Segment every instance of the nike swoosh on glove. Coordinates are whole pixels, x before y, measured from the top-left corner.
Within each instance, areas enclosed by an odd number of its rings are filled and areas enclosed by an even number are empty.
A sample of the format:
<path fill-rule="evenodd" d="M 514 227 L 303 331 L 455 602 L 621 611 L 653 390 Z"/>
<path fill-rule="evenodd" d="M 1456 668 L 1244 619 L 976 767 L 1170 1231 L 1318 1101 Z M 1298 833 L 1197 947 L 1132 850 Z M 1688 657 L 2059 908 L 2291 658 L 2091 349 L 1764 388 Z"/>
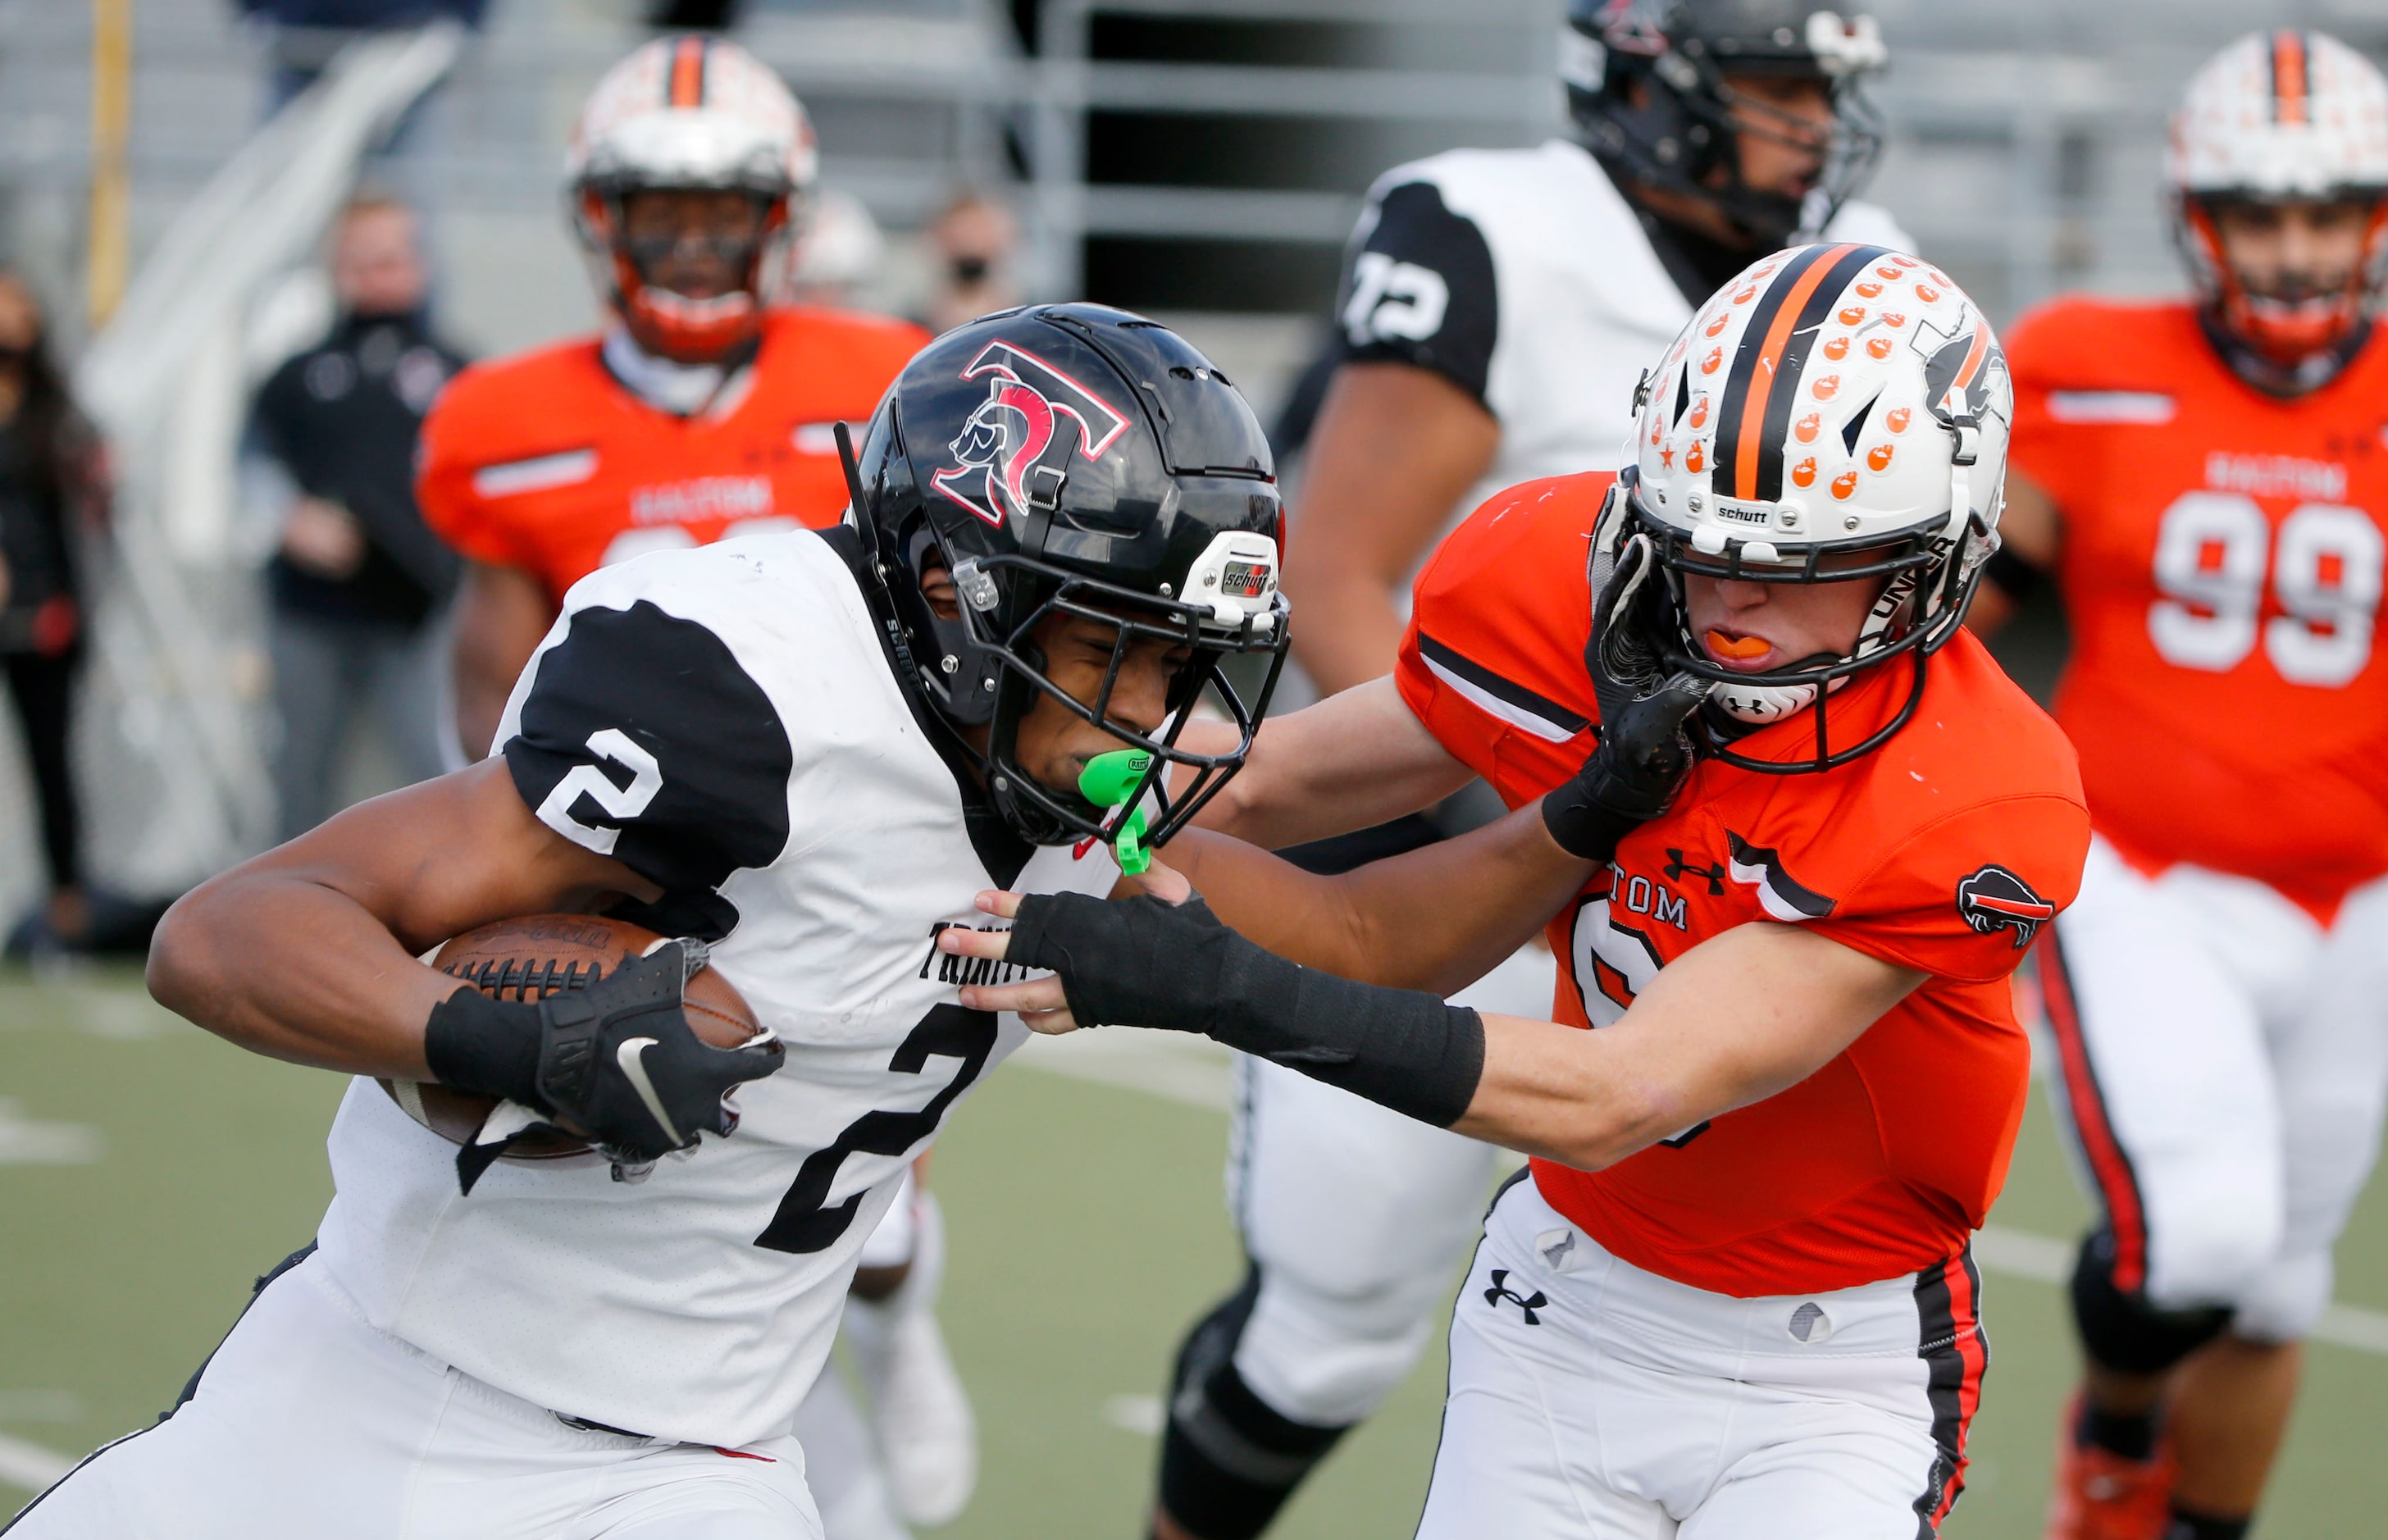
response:
<path fill-rule="evenodd" d="M 703 1131 L 726 1136 L 735 1129 L 738 1115 L 724 1099 L 737 1086 L 775 1073 L 784 1059 L 784 1045 L 770 1037 L 730 1050 L 714 1048 L 694 1036 L 682 1011 L 687 964 L 683 943 L 672 940 L 590 986 L 551 996 L 538 1003 L 540 1036 L 536 1088 L 545 1110 L 562 1117 L 620 1160 L 646 1162 L 694 1145 Z"/>

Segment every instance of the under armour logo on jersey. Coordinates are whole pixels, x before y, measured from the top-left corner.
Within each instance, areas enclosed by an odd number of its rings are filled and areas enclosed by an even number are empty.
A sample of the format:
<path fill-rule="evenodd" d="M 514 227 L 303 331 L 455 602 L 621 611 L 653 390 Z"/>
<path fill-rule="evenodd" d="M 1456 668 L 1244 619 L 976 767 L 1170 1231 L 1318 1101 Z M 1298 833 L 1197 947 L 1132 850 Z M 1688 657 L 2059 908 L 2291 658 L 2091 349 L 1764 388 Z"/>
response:
<path fill-rule="evenodd" d="M 1059 419 L 1075 422 L 1078 455 L 1096 462 L 1129 426 L 1125 415 L 1067 374 L 1013 344 L 998 340 L 988 344 L 960 374 L 964 380 L 986 379 L 989 392 L 948 446 L 958 465 L 932 475 L 936 490 L 990 525 L 1001 528 L 1008 518 L 1024 520 L 1033 505 L 1048 509 L 1058 503 L 1070 456 Z"/>
<path fill-rule="evenodd" d="M 1681 848 L 1669 847 L 1666 852 L 1669 859 L 1663 870 L 1665 877 L 1677 882 L 1688 875 L 1707 882 L 1709 897 L 1723 895 L 1726 869 L 1721 863 L 1697 864 L 1687 862 Z"/>
<path fill-rule="evenodd" d="M 1497 1310 L 1500 1303 L 1505 1300 L 1519 1306 L 1526 1325 L 1540 1325 L 1540 1318 L 1536 1311 L 1546 1306 L 1548 1302 L 1543 1292 L 1536 1289 L 1530 1296 L 1521 1295 L 1506 1287 L 1507 1269 L 1495 1268 L 1490 1274 L 1491 1287 L 1483 1291 L 1487 1303 Z"/>
<path fill-rule="evenodd" d="M 1988 863 L 1959 882 L 1956 891 L 1957 910 L 1975 932 L 1987 935 L 2001 929 L 2012 929 L 2014 933 L 2013 948 L 2023 949 L 2034 938 L 2039 926 L 2053 919 L 2057 907 L 2039 896 L 2020 876 L 2001 866 Z"/>

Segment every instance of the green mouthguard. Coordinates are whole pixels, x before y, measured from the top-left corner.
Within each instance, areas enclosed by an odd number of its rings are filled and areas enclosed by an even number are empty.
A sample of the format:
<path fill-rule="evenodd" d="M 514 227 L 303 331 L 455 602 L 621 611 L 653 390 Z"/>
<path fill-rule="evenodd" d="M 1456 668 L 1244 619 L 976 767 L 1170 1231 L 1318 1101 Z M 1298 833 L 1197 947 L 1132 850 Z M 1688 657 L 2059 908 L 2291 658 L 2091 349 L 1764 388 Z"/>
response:
<path fill-rule="evenodd" d="M 1117 809 L 1136 794 L 1150 764 L 1151 755 L 1138 750 L 1118 750 L 1096 756 L 1087 761 L 1079 778 L 1079 791 L 1087 801 L 1107 809 Z M 1150 868 L 1153 857 L 1140 843 L 1149 822 L 1145 809 L 1137 808 L 1118 825 L 1111 839 L 1121 872 L 1130 875 L 1140 874 Z"/>

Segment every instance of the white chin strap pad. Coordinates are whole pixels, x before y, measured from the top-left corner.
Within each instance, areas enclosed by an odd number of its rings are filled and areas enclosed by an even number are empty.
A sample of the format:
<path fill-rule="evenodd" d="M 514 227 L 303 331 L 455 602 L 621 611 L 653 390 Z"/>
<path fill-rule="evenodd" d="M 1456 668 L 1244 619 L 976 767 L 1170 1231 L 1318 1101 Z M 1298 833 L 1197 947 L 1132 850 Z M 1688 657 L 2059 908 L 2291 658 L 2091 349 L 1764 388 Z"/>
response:
<path fill-rule="evenodd" d="M 1747 723 L 1762 725 L 1786 719 L 1814 703 L 1817 688 L 1811 684 L 1789 685 L 1767 685 L 1754 681 L 1717 681 L 1710 686 L 1709 700 L 1730 718 Z"/>

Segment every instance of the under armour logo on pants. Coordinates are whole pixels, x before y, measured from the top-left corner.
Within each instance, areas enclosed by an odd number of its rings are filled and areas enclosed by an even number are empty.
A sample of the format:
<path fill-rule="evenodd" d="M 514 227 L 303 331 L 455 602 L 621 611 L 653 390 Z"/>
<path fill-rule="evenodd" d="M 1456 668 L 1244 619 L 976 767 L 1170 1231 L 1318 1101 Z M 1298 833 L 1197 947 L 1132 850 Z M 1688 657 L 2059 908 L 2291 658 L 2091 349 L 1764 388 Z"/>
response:
<path fill-rule="evenodd" d="M 1497 1268 L 1490 1273 L 1492 1286 L 1484 1291 L 1487 1303 L 1497 1310 L 1499 1303 L 1505 1299 L 1520 1306 L 1526 1325 L 1540 1325 L 1537 1309 L 1546 1306 L 1547 1299 L 1543 1292 L 1537 1290 L 1530 1296 L 1521 1295 L 1505 1286 L 1509 1270 Z"/>

